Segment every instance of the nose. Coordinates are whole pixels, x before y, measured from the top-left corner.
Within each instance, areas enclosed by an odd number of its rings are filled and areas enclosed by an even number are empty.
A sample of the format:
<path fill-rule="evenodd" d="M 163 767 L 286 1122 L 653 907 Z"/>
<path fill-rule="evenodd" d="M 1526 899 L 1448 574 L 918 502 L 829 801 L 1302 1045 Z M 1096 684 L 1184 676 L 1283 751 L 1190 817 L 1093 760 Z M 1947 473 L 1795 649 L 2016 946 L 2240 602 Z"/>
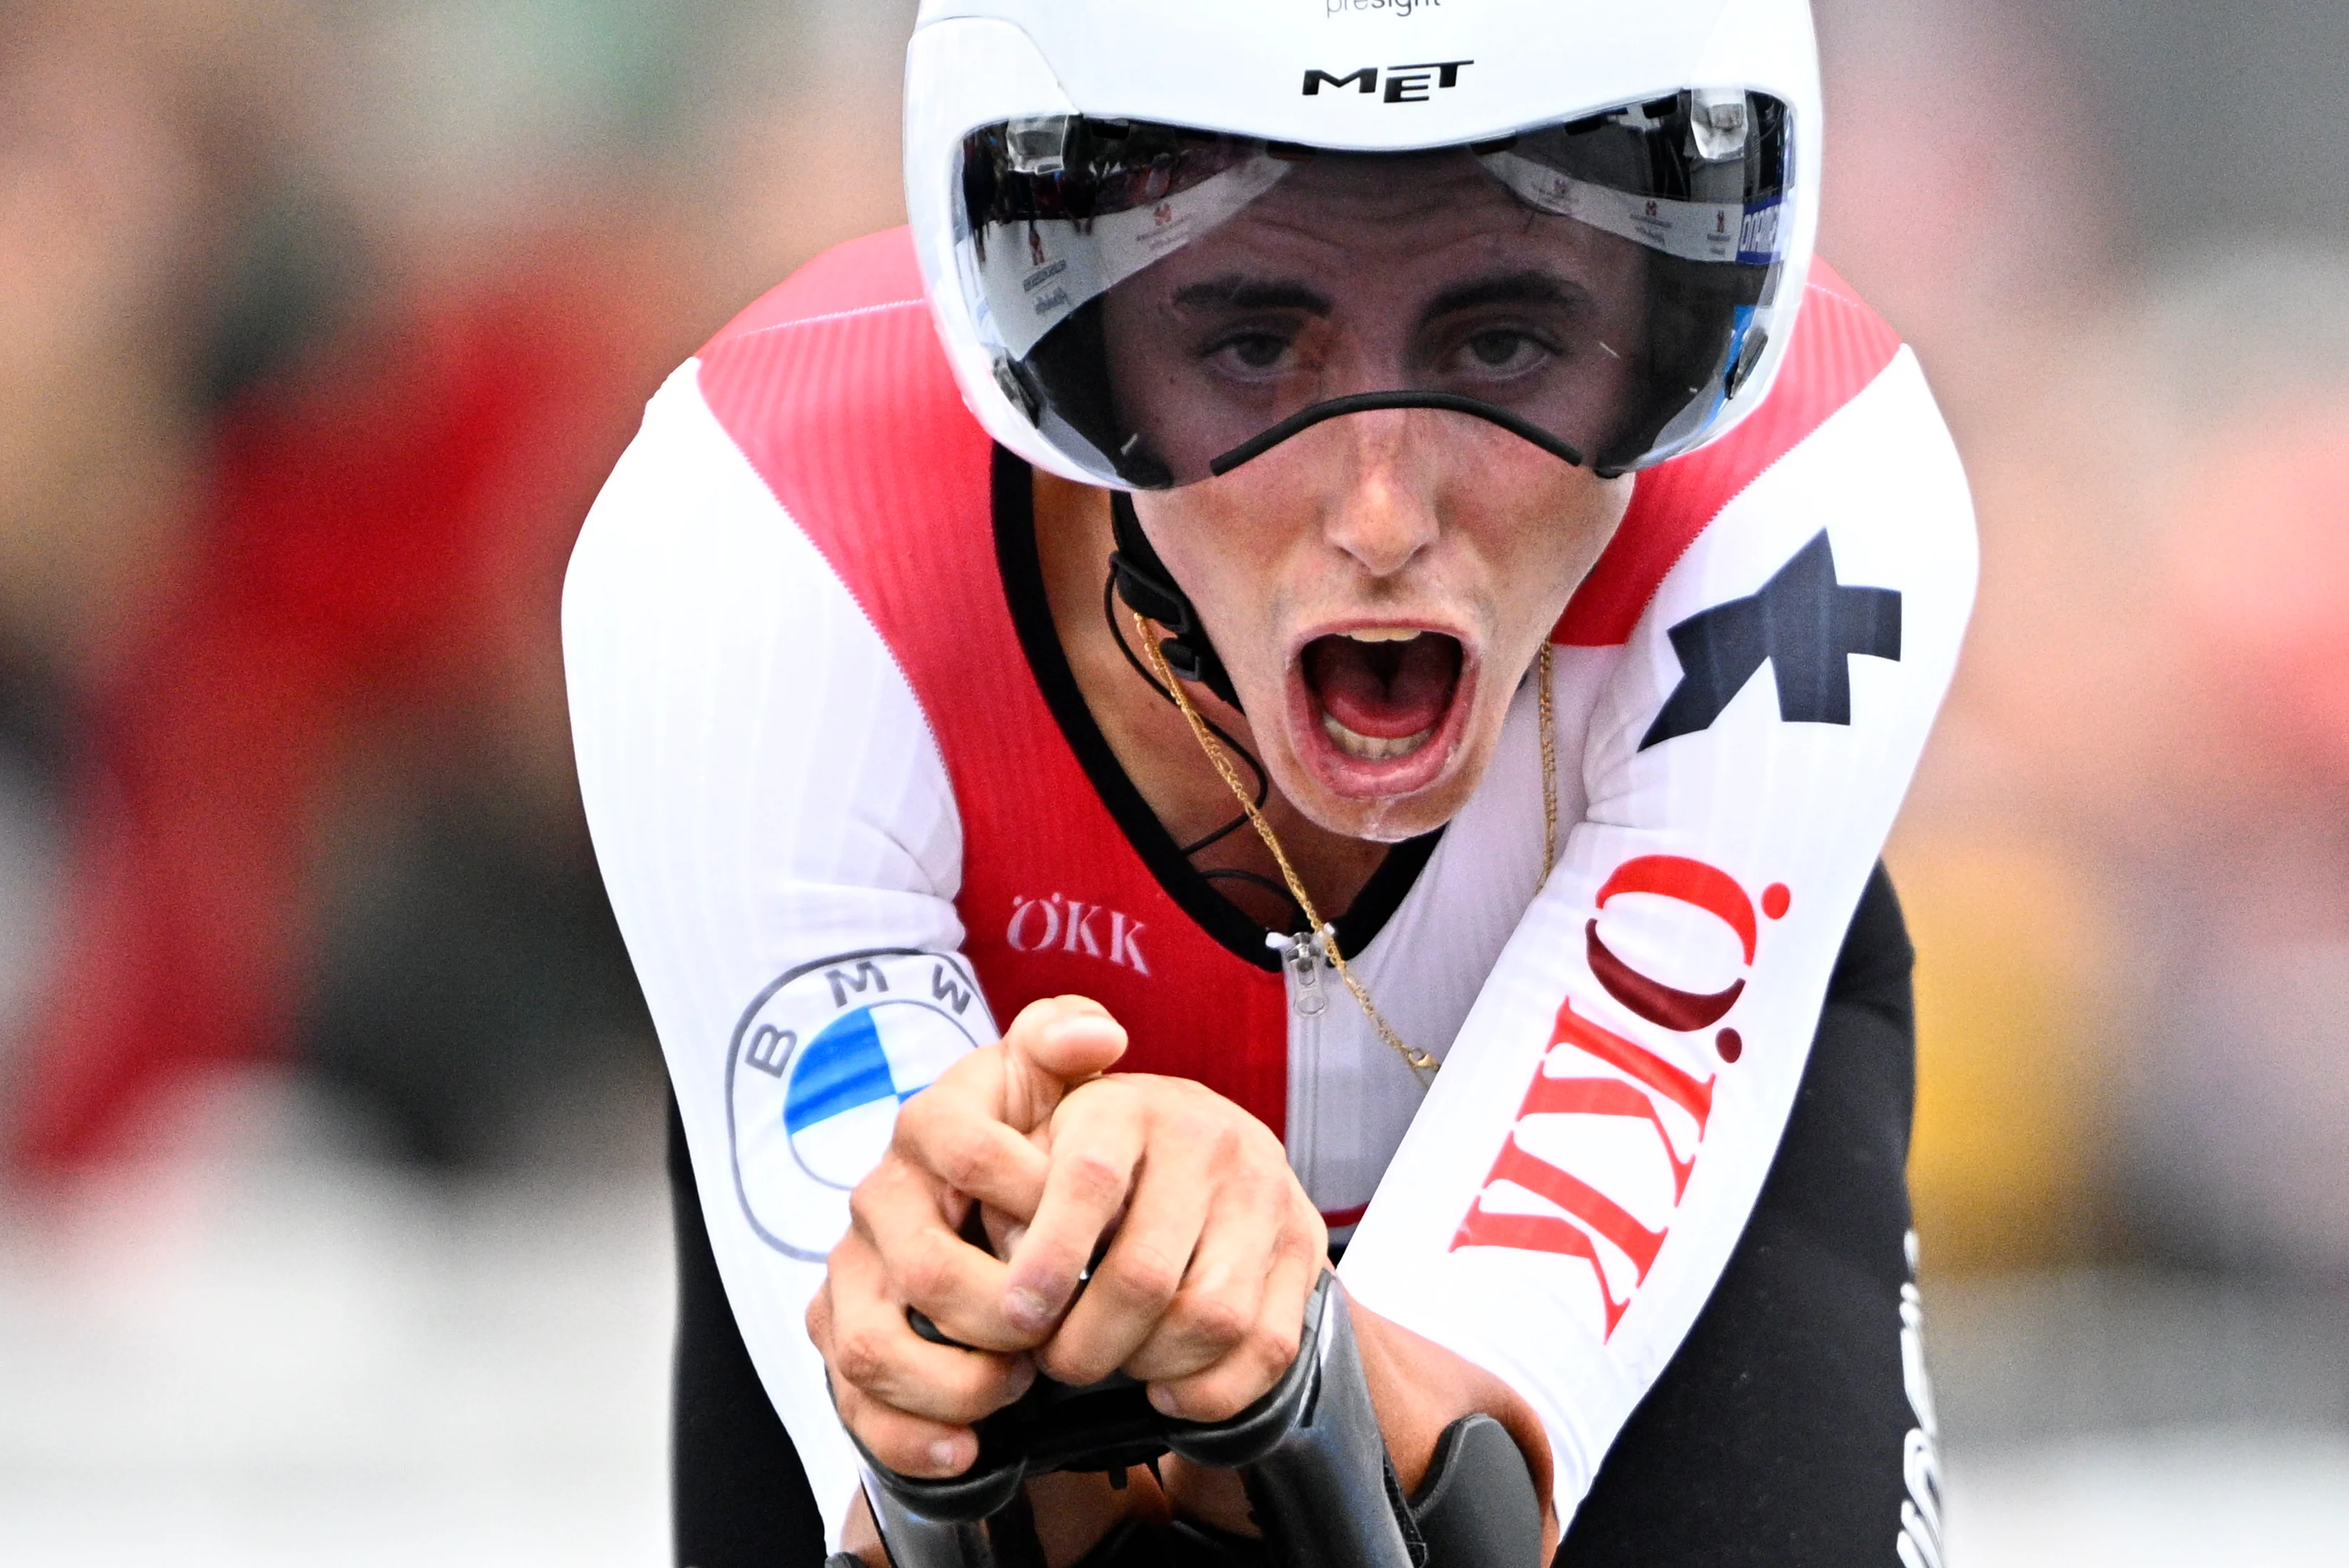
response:
<path fill-rule="evenodd" d="M 1425 437 L 1426 412 L 1402 410 L 1381 410 L 1345 416 L 1327 427 L 1340 441 L 1340 483 L 1324 508 L 1323 534 L 1328 542 L 1353 557 L 1371 576 L 1386 578 L 1402 571 L 1420 552 L 1435 543 L 1440 528 L 1436 494 L 1441 479 L 1441 461 Z"/>

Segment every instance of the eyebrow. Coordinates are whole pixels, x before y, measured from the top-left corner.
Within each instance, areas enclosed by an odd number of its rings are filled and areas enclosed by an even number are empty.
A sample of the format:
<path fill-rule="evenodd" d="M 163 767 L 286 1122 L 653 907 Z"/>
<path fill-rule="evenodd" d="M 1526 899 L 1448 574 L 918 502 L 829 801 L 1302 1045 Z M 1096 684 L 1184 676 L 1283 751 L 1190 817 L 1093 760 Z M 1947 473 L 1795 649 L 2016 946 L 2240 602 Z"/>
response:
<path fill-rule="evenodd" d="M 1494 305 L 1578 305 L 1588 302 L 1588 291 L 1546 272 L 1529 270 L 1474 281 L 1445 291 L 1430 303 L 1423 316 L 1431 318 L 1459 311 Z"/>
<path fill-rule="evenodd" d="M 1255 280 L 1234 275 L 1187 286 L 1176 293 L 1173 301 L 1179 309 L 1217 308 L 1241 310 L 1268 309 L 1295 309 L 1325 318 L 1335 309 L 1329 298 L 1303 284 L 1289 280 Z"/>

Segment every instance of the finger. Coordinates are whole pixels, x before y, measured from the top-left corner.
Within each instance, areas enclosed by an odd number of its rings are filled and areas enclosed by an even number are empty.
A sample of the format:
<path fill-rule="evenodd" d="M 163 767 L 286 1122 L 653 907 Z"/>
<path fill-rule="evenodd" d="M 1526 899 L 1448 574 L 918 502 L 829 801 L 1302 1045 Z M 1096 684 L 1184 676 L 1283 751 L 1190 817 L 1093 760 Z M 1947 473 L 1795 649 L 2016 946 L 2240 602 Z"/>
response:
<path fill-rule="evenodd" d="M 832 1372 L 836 1397 L 846 1389 L 898 1412 L 951 1425 L 968 1425 L 1012 1402 L 1033 1382 L 1034 1369 L 1028 1358 L 936 1345 L 916 1334 L 906 1321 L 903 1303 L 891 1292 L 882 1259 L 863 1239 L 851 1234 L 834 1250 L 827 1266 L 826 1309 L 818 1344 Z"/>
<path fill-rule="evenodd" d="M 916 1478 L 942 1479 L 961 1474 L 975 1462 L 978 1451 L 977 1436 L 970 1427 L 940 1422 L 900 1411 L 864 1395 L 861 1391 L 834 1383 L 834 1403 L 843 1422 L 878 1463 L 890 1469 Z"/>
<path fill-rule="evenodd" d="M 1253 1169 L 1230 1173 L 1217 1185 L 1203 1231 L 1175 1295 L 1123 1365 L 1128 1373 L 1147 1382 L 1187 1377 L 1219 1362 L 1241 1344 L 1262 1315 L 1269 1273 L 1267 1262 L 1276 1257 L 1296 1220 L 1291 1210 L 1293 1182 L 1285 1166 L 1278 1172 Z"/>
<path fill-rule="evenodd" d="M 1040 1197 L 1045 1162 L 1034 1140 L 1023 1137 L 1043 1127 L 1072 1085 L 1095 1075 L 1124 1051 L 1125 1033 L 1098 1003 L 1081 997 L 1040 1000 L 1022 1011 L 1001 1043 L 970 1054 L 905 1105 L 897 1119 L 894 1145 L 954 1188 L 1021 1219 L 1032 1213 Z"/>
<path fill-rule="evenodd" d="M 1040 1334 L 1049 1330 L 1067 1306 L 1099 1241 L 1123 1210 L 1143 1152 L 1146 1127 L 1141 1097 L 1104 1081 L 1070 1098 L 1053 1118 L 1049 1172 L 1043 1195 L 1009 1262 L 1001 1310 L 1008 1324 Z"/>
<path fill-rule="evenodd" d="M 946 1186 L 1005 1212 L 1022 1216 L 1032 1213 L 1042 1193 L 1049 1161 L 1042 1148 L 1001 1118 L 1003 1056 L 999 1049 L 988 1049 L 988 1063 L 971 1062 L 972 1073 L 957 1083 L 944 1077 L 903 1103 L 893 1133 L 892 1150 Z"/>
<path fill-rule="evenodd" d="M 1263 1309 L 1251 1331 L 1221 1361 L 1190 1376 L 1150 1384 L 1150 1403 L 1163 1413 L 1187 1420 L 1212 1422 L 1229 1419 L 1268 1392 L 1287 1371 L 1299 1350 L 1306 1303 L 1321 1270 L 1322 1259 L 1301 1237 L 1286 1243 L 1272 1265 L 1263 1294 Z"/>
<path fill-rule="evenodd" d="M 1002 1119 L 1014 1127 L 1026 1132 L 1044 1126 L 1071 1089 L 1103 1073 L 1123 1054 L 1128 1042 L 1125 1032 L 1099 1002 L 1078 995 L 1041 999 L 1022 1010 L 1004 1036 Z"/>
<path fill-rule="evenodd" d="M 920 1310 L 952 1339 L 992 1351 L 1009 1352 L 1028 1348 L 1038 1337 L 1008 1325 L 999 1312 L 1006 1281 L 1006 1266 L 988 1251 L 967 1241 L 948 1224 L 948 1196 L 930 1175 L 892 1154 L 850 1194 L 851 1235 L 879 1260 L 894 1300 Z"/>
<path fill-rule="evenodd" d="M 1211 1216 L 1218 1187 L 1217 1171 L 1227 1167 L 1231 1140 L 1212 1118 L 1179 1116 L 1156 1117 L 1132 1196 L 1110 1248 L 1062 1323 L 1038 1353 L 1040 1364 L 1058 1381 L 1081 1386 L 1099 1381 L 1127 1362 L 1159 1331 L 1162 1318 L 1180 1291 Z M 1204 1359 L 1178 1371 L 1194 1372 L 1207 1363 Z"/>
<path fill-rule="evenodd" d="M 992 1205 L 982 1206 L 981 1217 L 989 1249 L 999 1258 L 1009 1258 L 1026 1231 L 1027 1227 L 1024 1220 L 1013 1216 Z"/>
<path fill-rule="evenodd" d="M 881 1464 L 908 1474 L 940 1477 L 959 1474 L 976 1460 L 976 1435 L 969 1428 L 897 1412 L 864 1395 L 849 1378 L 834 1372 L 832 1363 L 833 1324 L 836 1314 L 833 1277 L 828 1270 L 826 1282 L 812 1301 L 805 1318 L 810 1337 L 826 1360 L 827 1382 L 837 1412 L 844 1426 L 860 1438 Z"/>

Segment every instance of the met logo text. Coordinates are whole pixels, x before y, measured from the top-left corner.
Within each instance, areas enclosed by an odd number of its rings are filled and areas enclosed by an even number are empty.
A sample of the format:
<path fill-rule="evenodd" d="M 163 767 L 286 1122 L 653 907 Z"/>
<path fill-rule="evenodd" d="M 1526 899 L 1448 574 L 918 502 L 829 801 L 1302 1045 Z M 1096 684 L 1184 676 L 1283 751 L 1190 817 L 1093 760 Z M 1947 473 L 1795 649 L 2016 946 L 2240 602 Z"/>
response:
<path fill-rule="evenodd" d="M 1305 96 L 1319 96 L 1325 87 L 1336 91 L 1352 90 L 1362 95 L 1377 95 L 1386 103 L 1427 102 L 1433 92 L 1457 88 L 1462 70 L 1476 62 L 1464 59 L 1394 66 L 1383 68 L 1367 66 L 1344 74 L 1314 67 L 1304 72 L 1302 91 Z"/>

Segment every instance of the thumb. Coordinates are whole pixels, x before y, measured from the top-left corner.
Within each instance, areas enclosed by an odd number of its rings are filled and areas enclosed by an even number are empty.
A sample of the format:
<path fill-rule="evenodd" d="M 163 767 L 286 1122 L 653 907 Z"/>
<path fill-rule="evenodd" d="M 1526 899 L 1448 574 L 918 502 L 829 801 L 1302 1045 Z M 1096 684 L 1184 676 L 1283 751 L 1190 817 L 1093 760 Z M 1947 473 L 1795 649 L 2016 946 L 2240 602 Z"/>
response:
<path fill-rule="evenodd" d="M 1025 1135 L 1045 1124 L 1071 1089 L 1103 1073 L 1122 1056 L 1129 1041 L 1125 1031 L 1100 1003 L 1080 995 L 1041 999 L 1022 1010 L 1004 1035 L 1004 1121 Z"/>

